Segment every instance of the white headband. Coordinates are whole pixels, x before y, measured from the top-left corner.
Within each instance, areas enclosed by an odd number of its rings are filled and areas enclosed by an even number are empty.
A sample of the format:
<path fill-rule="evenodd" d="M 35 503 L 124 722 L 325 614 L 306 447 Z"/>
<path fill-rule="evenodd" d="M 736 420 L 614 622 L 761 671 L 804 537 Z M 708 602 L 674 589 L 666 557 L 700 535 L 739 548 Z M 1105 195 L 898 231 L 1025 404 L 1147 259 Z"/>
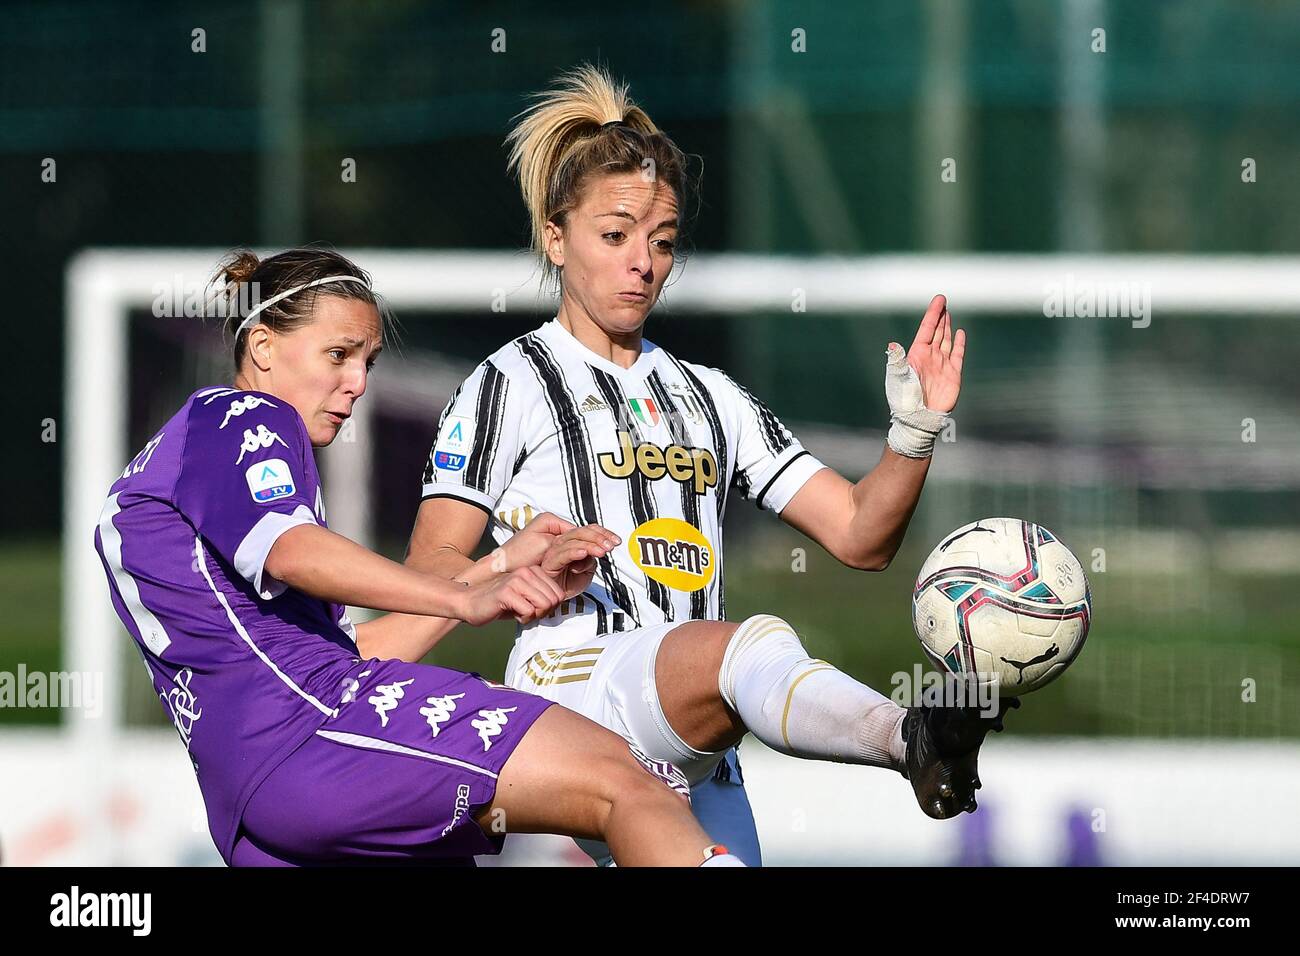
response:
<path fill-rule="evenodd" d="M 292 288 L 276 295 L 254 307 L 242 321 L 235 334 L 236 339 L 250 325 L 255 317 L 262 311 L 293 294 L 326 283 L 340 281 L 356 282 L 366 285 L 365 280 L 355 276 L 347 275 L 336 275 L 324 277 Z"/>

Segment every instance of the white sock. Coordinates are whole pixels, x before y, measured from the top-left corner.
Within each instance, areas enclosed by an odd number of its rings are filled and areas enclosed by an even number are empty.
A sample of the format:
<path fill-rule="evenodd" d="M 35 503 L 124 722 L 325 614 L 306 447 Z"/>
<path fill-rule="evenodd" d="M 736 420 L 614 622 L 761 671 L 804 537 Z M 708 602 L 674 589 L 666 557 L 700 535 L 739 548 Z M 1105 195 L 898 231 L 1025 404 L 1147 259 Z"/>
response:
<path fill-rule="evenodd" d="M 753 734 L 773 749 L 794 756 L 899 769 L 903 766 L 902 721 L 906 711 L 875 690 L 855 680 L 824 661 L 811 659 L 788 622 L 771 615 L 757 615 L 744 620 L 735 632 L 724 655 L 719 677 L 720 693 Z"/>

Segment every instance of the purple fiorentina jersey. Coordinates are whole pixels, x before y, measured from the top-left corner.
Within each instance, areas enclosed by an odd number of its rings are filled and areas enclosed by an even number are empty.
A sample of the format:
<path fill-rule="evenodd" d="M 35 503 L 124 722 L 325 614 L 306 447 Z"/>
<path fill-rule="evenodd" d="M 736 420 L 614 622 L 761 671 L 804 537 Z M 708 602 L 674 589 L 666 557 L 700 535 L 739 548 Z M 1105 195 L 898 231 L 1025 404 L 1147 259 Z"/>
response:
<path fill-rule="evenodd" d="M 206 804 L 210 830 L 219 851 L 228 861 L 243 807 L 262 779 L 336 713 L 354 673 L 365 668 L 356 653 L 355 632 L 342 607 L 309 597 L 264 574 L 263 563 L 278 535 L 300 524 L 326 524 L 317 470 L 305 425 L 292 405 L 274 396 L 224 387 L 197 391 L 134 458 L 111 488 L 94 539 L 108 575 L 113 606 L 139 647 L 156 690 L 191 757 Z"/>

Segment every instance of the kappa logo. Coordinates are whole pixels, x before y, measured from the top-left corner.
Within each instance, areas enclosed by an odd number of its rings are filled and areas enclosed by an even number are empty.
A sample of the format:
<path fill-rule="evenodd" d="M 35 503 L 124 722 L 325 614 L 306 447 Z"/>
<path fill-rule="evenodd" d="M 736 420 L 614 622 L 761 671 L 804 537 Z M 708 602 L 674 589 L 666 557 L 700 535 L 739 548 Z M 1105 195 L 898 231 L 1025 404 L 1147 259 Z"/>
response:
<path fill-rule="evenodd" d="M 267 429 L 266 424 L 258 424 L 256 431 L 249 429 L 244 430 L 240 454 L 235 464 L 241 464 L 246 453 L 254 453 L 260 450 L 269 448 L 277 442 L 287 449 L 287 445 L 278 434 Z"/>
<path fill-rule="evenodd" d="M 603 452 L 597 456 L 602 473 L 612 478 L 627 479 L 636 471 L 654 482 L 666 475 L 681 484 L 690 484 L 695 494 L 702 495 L 718 484 L 718 465 L 713 453 L 707 449 L 680 445 L 675 443 L 661 447 L 652 442 L 644 442 L 634 447 L 629 431 L 621 430 L 616 433 L 620 449 L 617 453 Z"/>
<path fill-rule="evenodd" d="M 367 670 L 357 675 L 356 679 L 345 678 L 343 682 L 345 689 L 340 701 L 340 707 L 349 703 L 356 699 L 356 695 L 360 688 L 360 680 L 370 675 L 371 671 Z"/>
<path fill-rule="evenodd" d="M 296 490 L 292 474 L 287 463 L 283 459 L 275 458 L 255 463 L 246 470 L 246 480 L 253 499 L 256 503 L 263 505 L 292 496 Z"/>
<path fill-rule="evenodd" d="M 372 705 L 380 719 L 381 727 L 386 727 L 388 722 L 388 713 L 396 708 L 404 695 L 404 688 L 414 682 L 414 678 L 405 681 L 395 682 L 390 684 L 375 686 L 376 693 L 368 698 L 368 702 Z"/>
<path fill-rule="evenodd" d="M 500 735 L 503 727 L 508 723 L 508 714 L 516 711 L 517 707 L 485 709 L 478 711 L 479 719 L 472 720 L 471 724 L 478 732 L 479 736 L 483 743 L 485 752 L 490 749 L 492 739 Z"/>
<path fill-rule="evenodd" d="M 264 405 L 273 408 L 278 408 L 278 406 L 266 399 L 255 395 L 249 395 L 241 399 L 238 398 L 232 401 L 224 416 L 218 429 L 224 429 L 232 417 L 238 417 L 248 411 L 255 409 Z"/>
<path fill-rule="evenodd" d="M 425 717 L 431 730 L 432 737 L 437 737 L 440 729 L 440 725 L 449 720 L 456 707 L 455 701 L 464 697 L 464 693 L 451 695 L 433 696 L 426 698 L 427 706 L 419 709 L 419 713 Z"/>
<path fill-rule="evenodd" d="M 173 680 L 174 686 L 165 694 L 160 694 L 160 699 L 167 705 L 174 724 L 187 750 L 190 746 L 194 724 L 202 717 L 202 710 L 197 707 L 197 698 L 190 686 L 193 674 L 192 669 L 187 667 L 178 672 Z"/>

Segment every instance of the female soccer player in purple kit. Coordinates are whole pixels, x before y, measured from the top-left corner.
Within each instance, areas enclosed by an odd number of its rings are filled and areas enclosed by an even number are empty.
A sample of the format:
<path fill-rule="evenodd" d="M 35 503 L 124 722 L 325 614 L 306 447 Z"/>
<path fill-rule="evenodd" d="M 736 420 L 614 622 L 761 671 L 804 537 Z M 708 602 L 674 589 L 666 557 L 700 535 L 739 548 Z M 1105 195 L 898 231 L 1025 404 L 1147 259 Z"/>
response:
<path fill-rule="evenodd" d="M 656 763 L 598 724 L 541 698 L 461 672 L 397 660 L 422 657 L 458 620 L 480 625 L 504 615 L 532 621 L 589 584 L 595 561 L 617 544 L 602 528 L 577 534 L 571 551 L 539 567 L 552 535 L 518 536 L 501 574 L 487 557 L 453 581 L 406 569 L 329 530 L 312 448 L 330 444 L 362 395 L 384 336 L 384 318 L 367 274 L 337 252 L 298 248 L 260 261 L 249 252 L 234 256 L 218 271 L 230 293 L 251 282 L 261 301 L 246 317 L 233 319 L 235 385 L 201 389 L 151 438 L 111 487 L 95 536 L 114 607 L 141 651 L 149 675 L 191 758 L 205 802 L 211 834 L 223 859 L 232 866 L 468 862 L 477 854 L 500 852 L 504 832 L 552 832 L 606 840 L 622 864 L 739 864 L 699 828 L 684 798 L 685 781 L 671 765 Z M 343 611 L 348 604 L 394 612 L 354 627 Z"/>

